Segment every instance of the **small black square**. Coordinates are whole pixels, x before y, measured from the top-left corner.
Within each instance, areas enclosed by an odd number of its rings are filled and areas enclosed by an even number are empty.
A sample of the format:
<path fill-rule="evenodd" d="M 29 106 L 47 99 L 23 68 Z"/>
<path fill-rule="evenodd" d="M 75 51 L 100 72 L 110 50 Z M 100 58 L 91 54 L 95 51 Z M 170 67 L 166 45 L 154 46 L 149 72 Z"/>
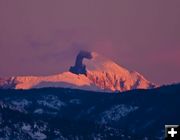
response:
<path fill-rule="evenodd" d="M 180 125 L 165 125 L 165 140 L 180 140 Z"/>

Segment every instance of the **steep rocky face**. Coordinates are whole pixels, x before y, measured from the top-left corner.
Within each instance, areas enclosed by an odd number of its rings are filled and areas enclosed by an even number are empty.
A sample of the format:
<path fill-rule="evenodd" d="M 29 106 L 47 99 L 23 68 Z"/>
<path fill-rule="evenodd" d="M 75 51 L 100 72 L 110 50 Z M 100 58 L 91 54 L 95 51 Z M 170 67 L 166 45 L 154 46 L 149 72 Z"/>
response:
<path fill-rule="evenodd" d="M 92 53 L 92 59 L 86 60 L 85 59 L 85 64 L 87 68 L 87 76 L 94 84 L 102 89 L 107 90 L 116 91 L 123 91 L 135 89 L 146 89 L 155 87 L 155 85 L 147 80 L 141 75 L 137 72 L 133 71 L 130 71 L 118 65 L 114 62 L 96 53 Z"/>
<path fill-rule="evenodd" d="M 3 88 L 27 89 L 37 88 L 50 87 L 57 87 L 74 88 L 86 90 L 101 91 L 123 91 L 135 89 L 146 89 L 154 87 L 155 85 L 150 82 L 143 77 L 143 76 L 138 73 L 134 71 L 130 71 L 120 66 L 114 62 L 98 54 L 93 52 L 89 52 L 81 51 L 77 56 L 76 58 L 75 65 L 71 67 L 70 66 L 69 72 L 64 72 L 56 75 L 46 76 L 20 76 L 3 79 L 0 79 L 0 87 Z"/>
<path fill-rule="evenodd" d="M 147 89 L 155 87 L 155 85 L 150 83 L 150 82 L 146 80 L 137 73 L 130 73 L 130 76 L 134 74 L 135 77 L 131 79 L 128 78 L 130 77 L 124 76 L 120 76 L 122 75 L 112 73 L 104 72 L 88 72 L 87 76 L 94 84 L 102 89 L 106 90 L 117 91 L 125 91 L 135 89 Z"/>

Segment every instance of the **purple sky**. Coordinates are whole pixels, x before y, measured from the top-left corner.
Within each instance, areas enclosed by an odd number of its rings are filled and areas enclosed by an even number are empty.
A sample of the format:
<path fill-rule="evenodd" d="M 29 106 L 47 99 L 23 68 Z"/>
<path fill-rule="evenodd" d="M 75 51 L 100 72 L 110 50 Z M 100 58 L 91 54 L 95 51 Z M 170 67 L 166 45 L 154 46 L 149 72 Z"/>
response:
<path fill-rule="evenodd" d="M 6 0 L 0 2 L 0 77 L 4 76 L 21 75 L 45 75 L 58 73 L 67 70 L 74 62 L 76 54 L 81 49 L 86 50 L 95 51 L 110 58 L 119 64 L 131 70 L 135 70 L 144 75 L 149 80 L 158 84 L 163 84 L 175 82 L 180 82 L 180 0 L 148 0 L 150 1 L 138 0 L 134 1 L 130 0 L 60 0 L 38 0 L 40 1 L 33 0 L 29 1 L 19 0 L 16 1 Z"/>

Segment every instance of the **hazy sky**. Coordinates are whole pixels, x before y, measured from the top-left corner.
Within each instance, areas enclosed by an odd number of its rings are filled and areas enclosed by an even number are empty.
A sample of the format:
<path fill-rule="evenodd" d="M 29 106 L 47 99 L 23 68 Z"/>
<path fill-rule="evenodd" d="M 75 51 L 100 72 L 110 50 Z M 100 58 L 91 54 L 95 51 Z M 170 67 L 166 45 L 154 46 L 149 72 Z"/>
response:
<path fill-rule="evenodd" d="M 135 70 L 144 75 L 149 80 L 158 84 L 162 84 L 180 81 L 180 0 L 121 0 L 67 0 L 31 0 L 27 1 L 21 0 L 0 0 L 0 76 L 25 75 L 45 75 L 58 73 L 66 70 L 74 63 L 76 54 L 81 49 L 86 50 L 95 51 L 110 58 L 119 64 L 131 70 Z"/>

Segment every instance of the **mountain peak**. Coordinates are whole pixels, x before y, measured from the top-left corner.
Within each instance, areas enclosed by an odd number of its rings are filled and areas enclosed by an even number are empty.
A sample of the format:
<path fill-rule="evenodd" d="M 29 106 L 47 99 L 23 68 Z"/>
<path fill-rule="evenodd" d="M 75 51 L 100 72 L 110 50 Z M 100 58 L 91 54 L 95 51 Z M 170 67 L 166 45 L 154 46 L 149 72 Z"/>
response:
<path fill-rule="evenodd" d="M 130 71 L 114 62 L 111 60 L 95 52 L 92 52 L 80 51 L 77 56 L 76 58 L 75 65 L 71 67 L 69 71 L 75 74 L 84 74 L 94 84 L 104 90 L 109 90 L 116 91 L 114 90 L 124 91 L 138 88 L 142 88 L 145 89 L 153 87 L 154 85 L 143 77 L 142 75 L 135 71 Z"/>
<path fill-rule="evenodd" d="M 73 67 L 72 65 L 69 70 L 69 71 L 75 74 L 83 74 L 87 75 L 87 72 L 90 71 L 98 71 L 111 72 L 115 72 L 115 73 L 119 72 L 124 73 L 129 71 L 120 66 L 111 60 L 95 52 L 81 51 L 80 51 L 76 57 L 75 63 Z"/>

